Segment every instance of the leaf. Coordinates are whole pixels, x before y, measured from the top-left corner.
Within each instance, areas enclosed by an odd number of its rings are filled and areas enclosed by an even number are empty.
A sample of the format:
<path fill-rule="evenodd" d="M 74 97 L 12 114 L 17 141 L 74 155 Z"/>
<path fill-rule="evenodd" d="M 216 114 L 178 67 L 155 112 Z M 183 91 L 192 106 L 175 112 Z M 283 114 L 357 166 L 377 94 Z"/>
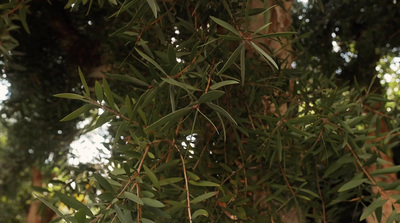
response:
<path fill-rule="evenodd" d="M 111 74 L 108 74 L 106 75 L 114 79 L 130 83 L 134 84 L 138 86 L 146 87 L 147 88 L 148 86 L 149 85 L 145 82 L 141 80 L 128 75 Z"/>
<path fill-rule="evenodd" d="M 197 181 L 189 180 L 189 183 L 196 186 L 207 187 L 219 187 L 220 185 L 216 183 L 208 181 Z"/>
<path fill-rule="evenodd" d="M 387 200 L 383 200 L 382 196 L 381 198 L 380 196 L 379 198 L 372 202 L 368 207 L 364 208 L 364 210 L 360 218 L 360 222 L 361 221 L 365 219 L 373 213 L 377 208 L 382 207 L 384 203 L 386 203 Z"/>
<path fill-rule="evenodd" d="M 191 203 L 195 204 L 207 199 L 216 195 L 218 193 L 214 191 L 215 192 L 211 192 L 203 194 L 197 197 L 190 201 L 190 203 Z"/>
<path fill-rule="evenodd" d="M 155 18 L 157 18 L 157 14 L 158 8 L 157 2 L 154 0 L 146 0 L 150 7 L 152 11 Z"/>
<path fill-rule="evenodd" d="M 254 43 L 252 42 L 250 42 L 250 43 L 253 47 L 266 61 L 268 63 L 276 69 L 279 70 L 278 66 L 274 60 L 273 61 L 272 57 L 267 54 L 267 53 Z"/>
<path fill-rule="evenodd" d="M 181 177 L 172 177 L 174 178 L 169 178 L 163 179 L 159 181 L 159 185 L 162 186 L 176 183 L 181 181 L 184 179 Z"/>
<path fill-rule="evenodd" d="M 199 99 L 199 103 L 203 103 L 207 102 L 212 101 L 219 98 L 220 97 L 225 94 L 225 92 L 218 90 L 214 90 L 216 91 L 210 91 L 202 95 Z"/>
<path fill-rule="evenodd" d="M 245 51 L 245 47 L 244 46 L 241 50 L 240 55 L 240 62 L 241 78 L 242 85 L 243 87 L 245 82 L 246 66 Z"/>
<path fill-rule="evenodd" d="M 145 130 L 155 129 L 173 120 L 180 119 L 178 118 L 182 117 L 191 111 L 193 109 L 190 107 L 186 107 L 181 109 L 180 109 L 165 116 L 145 128 Z"/>
<path fill-rule="evenodd" d="M 159 188 L 159 182 L 155 174 L 145 165 L 143 165 L 144 171 L 145 169 L 146 174 L 149 178 L 155 187 Z"/>
<path fill-rule="evenodd" d="M 106 79 L 104 77 L 103 79 L 103 83 L 104 93 L 107 99 L 107 101 L 110 107 L 114 107 L 115 104 L 113 96 L 108 83 Z"/>
<path fill-rule="evenodd" d="M 21 22 L 24 29 L 29 35 L 30 33 L 30 32 L 26 19 L 26 5 L 24 4 L 20 7 L 19 11 L 20 21 Z"/>
<path fill-rule="evenodd" d="M 82 203 L 75 198 L 70 196 L 68 196 L 59 192 L 55 192 L 55 195 L 60 198 L 61 201 L 66 205 L 76 210 L 83 209 L 86 214 L 92 217 L 94 217 L 94 216 L 90 209 Z"/>
<path fill-rule="evenodd" d="M 82 72 L 80 67 L 78 67 L 78 72 L 82 83 L 84 87 L 85 91 L 88 97 L 90 94 L 89 88 Z"/>
<path fill-rule="evenodd" d="M 132 193 L 128 192 L 124 192 L 125 197 L 130 200 L 131 200 L 136 203 L 142 205 L 145 203 L 136 195 Z"/>
<path fill-rule="evenodd" d="M 90 110 L 92 106 L 93 105 L 87 104 L 86 104 L 72 112 L 66 116 L 62 119 L 59 121 L 69 121 L 78 117 L 82 114 Z"/>
<path fill-rule="evenodd" d="M 230 56 L 224 65 L 219 71 L 217 75 L 218 75 L 222 73 L 228 69 L 235 61 L 236 59 L 239 55 L 244 47 L 244 43 L 241 43 Z"/>
<path fill-rule="evenodd" d="M 104 189 L 112 193 L 113 194 L 114 194 L 114 190 L 110 183 L 103 177 L 99 174 L 96 173 L 95 172 L 94 177 Z"/>
<path fill-rule="evenodd" d="M 193 213 L 192 218 L 193 219 L 197 218 L 197 217 L 202 215 L 208 217 L 208 215 L 209 215 L 207 211 L 203 209 L 199 209 L 197 210 Z"/>
<path fill-rule="evenodd" d="M 255 36 L 257 37 L 252 37 L 252 39 L 268 38 L 278 37 L 282 37 L 287 36 L 294 35 L 297 33 L 295 32 L 281 32 L 277 33 L 272 33 L 263 35 Z"/>
<path fill-rule="evenodd" d="M 141 218 L 141 222 L 144 223 L 155 223 L 155 222 L 146 218 Z"/>
<path fill-rule="evenodd" d="M 400 165 L 396 165 L 398 166 L 394 166 L 382 169 L 378 169 L 374 171 L 370 172 L 370 176 L 371 175 L 388 174 L 400 172 Z"/>
<path fill-rule="evenodd" d="M 166 206 L 161 202 L 157 200 L 149 198 L 142 198 L 143 203 L 148 206 L 152 207 L 161 208 Z"/>
<path fill-rule="evenodd" d="M 65 221 L 69 222 L 71 221 L 66 218 L 65 217 L 58 209 L 59 208 L 57 208 L 49 202 L 39 195 L 35 193 L 33 193 L 33 195 L 48 207 L 55 212 L 58 216 L 62 217 Z"/>
<path fill-rule="evenodd" d="M 211 91 L 212 90 L 215 90 L 222 87 L 227 85 L 238 84 L 239 82 L 235 80 L 229 80 L 225 81 L 219 82 L 210 86 Z"/>
<path fill-rule="evenodd" d="M 59 93 L 61 94 L 56 94 L 52 96 L 62 98 L 72 99 L 81 100 L 85 98 L 84 96 L 78 94 L 70 93 Z"/>
<path fill-rule="evenodd" d="M 153 65 L 165 75 L 167 76 L 166 72 L 163 69 L 159 64 L 150 57 L 144 53 L 139 50 L 140 49 L 135 48 L 135 49 L 139 54 L 141 56 L 146 60 L 152 64 Z"/>
<path fill-rule="evenodd" d="M 117 216 L 121 223 L 130 223 L 126 218 L 124 214 L 120 208 L 116 205 L 115 204 L 114 208 L 117 214 Z"/>
<path fill-rule="evenodd" d="M 185 83 L 174 80 L 176 79 L 168 78 L 160 78 L 164 81 L 172 85 L 174 85 L 182 88 L 186 91 L 190 90 L 195 91 L 201 91 L 201 90 L 195 87 Z"/>
<path fill-rule="evenodd" d="M 228 23 L 215 17 L 211 16 L 210 17 L 214 22 L 228 30 L 232 32 L 238 36 L 240 36 L 239 32 L 231 25 Z"/>
<path fill-rule="evenodd" d="M 83 209 L 79 209 L 74 215 L 74 217 L 77 221 L 79 223 L 85 223 L 86 219 L 86 215 L 84 210 Z"/>
<path fill-rule="evenodd" d="M 276 140 L 277 144 L 278 154 L 279 161 L 282 161 L 282 152 L 283 152 L 281 135 L 279 129 L 277 132 L 277 136 Z"/>
<path fill-rule="evenodd" d="M 237 123 L 229 113 L 225 110 L 219 106 L 212 103 L 206 103 L 209 107 L 223 116 L 236 125 L 237 125 Z"/>
<path fill-rule="evenodd" d="M 97 100 L 100 102 L 103 100 L 103 90 L 99 82 L 97 80 L 95 83 L 95 92 Z"/>
<path fill-rule="evenodd" d="M 338 190 L 338 192 L 342 192 L 353 188 L 358 186 L 368 181 L 368 179 L 354 179 L 350 181 L 341 186 Z"/>

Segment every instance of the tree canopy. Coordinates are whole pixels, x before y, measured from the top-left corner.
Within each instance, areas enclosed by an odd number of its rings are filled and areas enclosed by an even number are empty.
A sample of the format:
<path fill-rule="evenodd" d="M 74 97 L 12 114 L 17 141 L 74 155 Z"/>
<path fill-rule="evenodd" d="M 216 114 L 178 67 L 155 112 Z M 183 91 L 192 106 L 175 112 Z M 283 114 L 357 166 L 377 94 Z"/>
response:
<path fill-rule="evenodd" d="M 391 222 L 400 220 L 397 189 L 400 181 L 389 181 L 400 168 L 387 161 L 397 143 L 396 109 L 389 111 L 384 106 L 389 101 L 376 75 L 379 59 L 385 56 L 397 57 L 399 41 L 398 21 L 399 5 L 396 1 L 368 2 L 334 1 L 307 3 L 284 1 L 243 1 L 239 0 L 203 1 L 162 1 L 72 0 L 66 1 L 10 0 L 0 5 L 1 76 L 10 83 L 10 97 L 0 106 L 4 135 L 0 135 L 0 208 L 7 222 L 24 222 L 30 206 L 40 200 L 41 206 L 33 213 L 42 217 L 42 221 L 91 222 L 305 222 L 356 222 L 376 218 Z M 71 165 L 68 160 L 71 142 L 81 134 L 98 128 L 110 123 L 111 142 L 104 145 L 112 155 L 100 164 Z M 39 184 L 31 186 L 31 170 L 39 170 L 42 178 Z M 80 120 L 90 120 L 84 130 L 76 126 Z"/>

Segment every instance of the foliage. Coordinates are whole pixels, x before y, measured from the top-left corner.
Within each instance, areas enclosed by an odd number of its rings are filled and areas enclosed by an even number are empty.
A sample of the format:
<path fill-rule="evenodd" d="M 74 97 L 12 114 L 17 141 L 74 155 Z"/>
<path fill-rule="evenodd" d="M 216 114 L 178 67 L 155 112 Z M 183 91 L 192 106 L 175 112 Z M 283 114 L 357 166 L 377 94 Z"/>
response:
<path fill-rule="evenodd" d="M 106 25 L 102 33 L 86 33 L 89 37 L 99 35 L 100 56 L 110 56 L 111 66 L 105 77 L 92 83 L 88 81 L 90 62 L 81 62 L 92 54 L 66 54 L 74 58 L 83 58 L 65 66 L 68 71 L 75 65 L 83 66 L 78 71 L 82 85 L 73 93 L 70 86 L 58 92 L 50 91 L 58 98 L 67 98 L 70 103 L 83 102 L 80 107 L 62 119 L 62 126 L 79 117 L 91 116 L 93 120 L 87 128 L 87 132 L 109 122 L 115 139 L 108 146 L 113 154 L 106 164 L 88 168 L 63 166 L 52 186 L 35 196 L 67 222 L 153 222 L 229 222 L 236 220 L 252 222 L 279 221 L 281 216 L 294 209 L 302 220 L 338 222 L 342 218 L 359 220 L 359 209 L 365 207 L 361 220 L 375 212 L 378 217 L 385 202 L 395 206 L 393 198 L 389 199 L 383 190 L 393 190 L 394 185 L 378 184 L 382 191 L 375 196 L 371 186 L 378 183 L 370 176 L 398 172 L 398 166 L 368 174 L 367 167 L 384 164 L 378 151 L 388 154 L 393 144 L 387 144 L 395 134 L 379 135 L 380 120 L 389 119 L 383 110 L 367 109 L 387 100 L 374 92 L 369 85 L 357 85 L 353 88 L 336 84 L 336 78 L 321 74 L 325 68 L 324 64 L 315 67 L 312 62 L 305 72 L 304 65 L 292 70 L 282 69 L 286 65 L 277 63 L 266 48 L 253 42 L 256 38 L 272 38 L 278 42 L 292 33 L 278 33 L 268 36 L 246 29 L 247 25 L 258 13 L 270 17 L 269 9 L 251 9 L 242 1 L 173 1 L 101 1 L 69 1 L 66 7 L 73 12 L 105 14 L 92 22 Z M 392 219 L 400 217 L 394 212 Z"/>

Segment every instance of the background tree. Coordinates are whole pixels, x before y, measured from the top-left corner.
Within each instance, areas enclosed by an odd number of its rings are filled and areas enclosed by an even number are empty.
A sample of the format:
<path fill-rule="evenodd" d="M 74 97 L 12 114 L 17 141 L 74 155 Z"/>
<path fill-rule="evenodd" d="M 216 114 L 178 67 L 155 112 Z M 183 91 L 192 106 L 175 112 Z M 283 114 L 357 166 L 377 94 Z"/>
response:
<path fill-rule="evenodd" d="M 31 32 L 31 37 L 22 32 L 6 38 L 10 43 L 3 51 L 4 58 L 13 50 L 13 58 L 5 60 L 5 72 L 13 87 L 12 97 L 4 108 L 8 115 L 6 124 L 9 130 L 8 149 L 1 150 L 11 156 L 18 154 L 23 164 L 16 164 L 20 172 L 34 164 L 52 163 L 43 167 L 51 172 L 59 161 L 65 161 L 67 146 L 77 132 L 75 122 L 55 122 L 79 104 L 69 100 L 70 106 L 57 106 L 67 101 L 45 96 L 67 91 L 56 96 L 84 101 L 84 105 L 63 120 L 75 118 L 91 109 L 104 111 L 103 113 L 91 112 L 94 121 L 87 127 L 91 130 L 111 120 L 111 131 L 115 136 L 109 147 L 113 154 L 107 165 L 88 168 L 60 167 L 51 187 L 36 196 L 66 221 L 83 222 L 88 218 L 95 222 L 121 221 L 164 222 L 226 222 L 237 220 L 253 222 L 284 221 L 284 212 L 297 209 L 298 219 L 337 222 L 345 213 L 358 220 L 355 206 L 368 206 L 360 218 L 364 219 L 376 210 L 378 219 L 381 206 L 385 203 L 397 208 L 394 198 L 389 200 L 385 190 L 393 189 L 393 185 L 379 184 L 380 194 L 371 193 L 371 186 L 378 183 L 371 176 L 398 171 L 398 167 L 380 170 L 370 174 L 365 170 L 372 165 L 381 165 L 382 161 L 372 148 L 377 146 L 380 151 L 387 153 L 394 144 L 383 144 L 391 139 L 391 135 L 371 136 L 376 124 L 387 116 L 383 106 L 379 111 L 365 113 L 363 109 L 385 99 L 363 84 L 349 88 L 328 77 L 337 69 L 325 68 L 324 62 L 316 65 L 298 60 L 296 69 L 286 71 L 287 60 L 272 60 L 279 51 L 258 40 L 269 38 L 282 42 L 284 37 L 294 37 L 293 33 L 268 33 L 273 8 L 285 3 L 269 4 L 253 9 L 247 1 L 170 2 L 149 0 L 120 3 L 115 1 L 69 1 L 66 6 L 71 12 L 63 10 L 64 4 L 55 1 L 53 6 L 41 1 L 30 2 L 28 12 L 24 2 L 13 1 L 3 6 L 3 29 L 9 32 L 12 22 L 20 21 L 23 28 Z M 87 82 L 93 70 L 109 70 L 102 81 Z M 59 131 L 70 136 L 62 143 L 50 140 Z M 32 127 L 18 137 L 27 141 L 9 140 L 31 123 Z M 265 21 L 257 27 L 249 26 L 257 15 Z M 30 133 L 41 125 L 46 137 Z M 303 59 L 316 58 L 309 48 Z M 31 155 L 26 145 L 38 146 Z M 260 192 L 267 193 L 264 199 L 253 195 Z M 44 103 L 51 104 L 36 115 L 34 111 L 45 107 Z M 83 85 L 75 83 L 79 73 Z M 16 97 L 27 89 L 32 92 Z M 394 211 L 389 220 L 397 218 Z M 75 72 L 79 64 L 82 72 Z M 27 55 L 18 55 L 18 49 Z M 51 21 L 43 26 L 42 20 Z M 20 178 L 27 181 L 26 174 Z M 58 123 L 54 127 L 48 123 Z"/>

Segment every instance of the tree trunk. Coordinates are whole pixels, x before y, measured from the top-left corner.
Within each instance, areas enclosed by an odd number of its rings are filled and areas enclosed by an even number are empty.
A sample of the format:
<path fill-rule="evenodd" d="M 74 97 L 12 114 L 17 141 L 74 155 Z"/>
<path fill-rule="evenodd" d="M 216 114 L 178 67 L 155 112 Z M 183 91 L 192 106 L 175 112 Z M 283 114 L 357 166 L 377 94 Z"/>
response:
<path fill-rule="evenodd" d="M 55 213 L 50 209 L 46 207 L 42 209 L 42 211 L 39 210 L 41 205 L 40 201 L 36 200 L 31 203 L 26 219 L 26 223 L 46 223 L 50 221 L 55 215 Z M 32 169 L 32 186 L 37 187 L 42 187 L 43 181 L 43 176 L 41 172 L 37 167 L 33 166 Z"/>

